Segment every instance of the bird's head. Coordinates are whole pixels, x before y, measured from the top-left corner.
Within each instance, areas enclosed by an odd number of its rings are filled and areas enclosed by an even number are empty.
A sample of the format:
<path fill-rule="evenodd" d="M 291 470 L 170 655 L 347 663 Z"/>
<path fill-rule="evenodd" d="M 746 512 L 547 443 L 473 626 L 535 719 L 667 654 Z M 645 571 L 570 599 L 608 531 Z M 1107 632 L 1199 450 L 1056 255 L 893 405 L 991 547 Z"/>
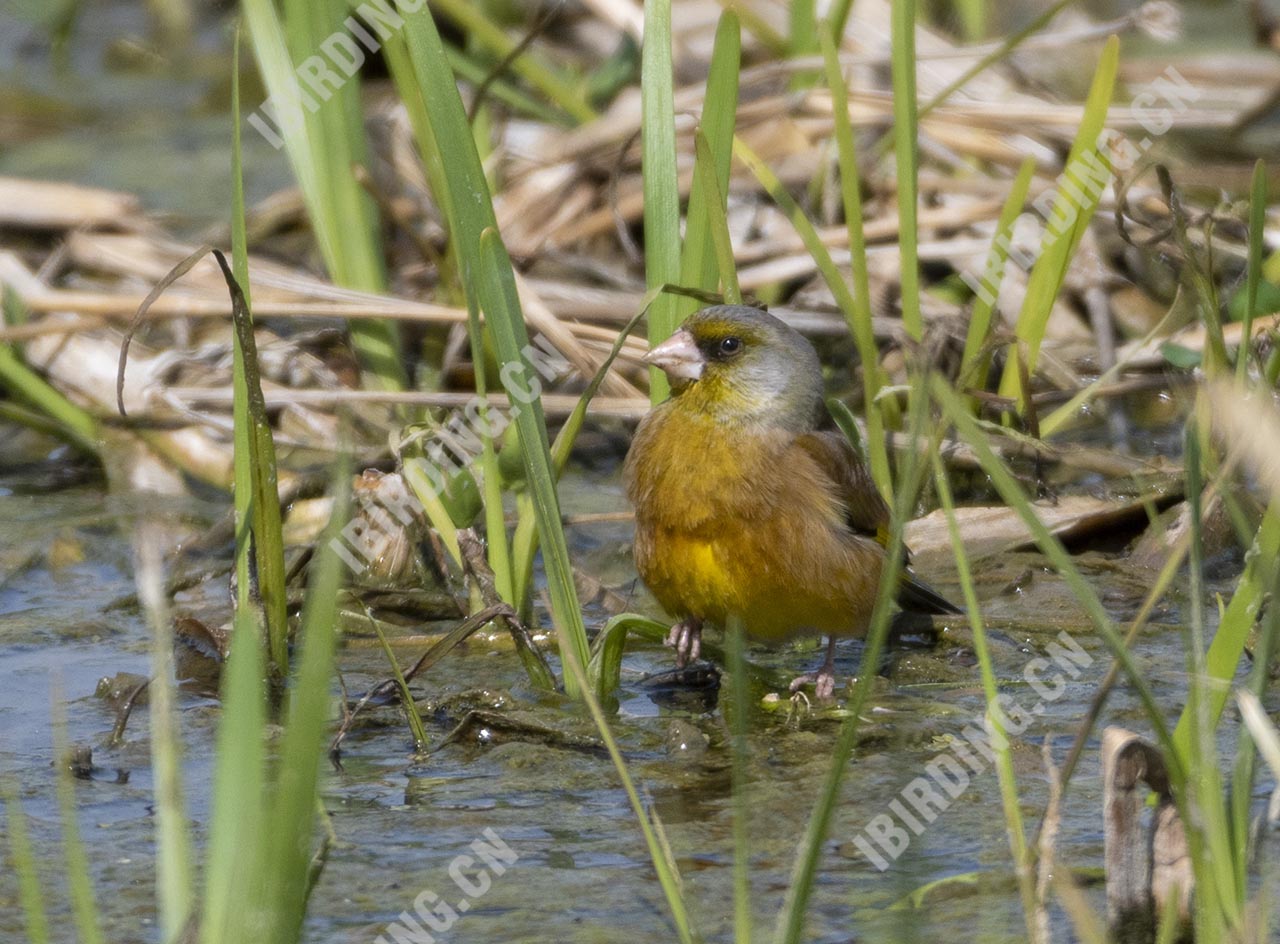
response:
<path fill-rule="evenodd" d="M 665 371 L 682 406 L 710 415 L 721 421 L 801 430 L 812 428 L 822 404 L 821 364 L 811 344 L 799 333 L 775 317 L 758 309 L 736 304 L 705 308 L 690 316 L 672 336 L 655 347 L 644 357 L 646 362 Z"/>

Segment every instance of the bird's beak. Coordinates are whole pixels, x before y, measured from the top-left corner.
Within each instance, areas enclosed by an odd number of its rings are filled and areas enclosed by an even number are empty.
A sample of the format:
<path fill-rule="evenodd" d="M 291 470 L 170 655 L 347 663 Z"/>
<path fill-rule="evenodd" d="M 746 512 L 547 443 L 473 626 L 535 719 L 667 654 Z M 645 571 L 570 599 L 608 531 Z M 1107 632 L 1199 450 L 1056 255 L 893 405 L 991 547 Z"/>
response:
<path fill-rule="evenodd" d="M 680 329 L 669 338 L 653 348 L 643 357 L 643 361 L 662 370 L 673 381 L 679 380 L 690 382 L 699 380 L 706 362 L 704 355 L 699 349 L 691 333 L 685 329 Z"/>

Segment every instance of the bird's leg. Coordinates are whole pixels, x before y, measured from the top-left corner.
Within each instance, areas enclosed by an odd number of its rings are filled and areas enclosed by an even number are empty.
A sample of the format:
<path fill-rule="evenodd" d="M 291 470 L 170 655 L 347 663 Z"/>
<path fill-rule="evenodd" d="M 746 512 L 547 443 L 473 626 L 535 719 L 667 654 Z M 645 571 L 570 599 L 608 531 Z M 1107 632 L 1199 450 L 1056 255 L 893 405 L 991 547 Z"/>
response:
<path fill-rule="evenodd" d="M 828 640 L 826 655 L 823 663 L 815 673 L 807 673 L 796 678 L 790 683 L 789 689 L 794 693 L 806 684 L 812 682 L 815 687 L 815 695 L 817 700 L 822 701 L 828 700 L 833 696 L 835 688 L 835 675 L 834 671 L 836 638 L 832 635 Z"/>
<path fill-rule="evenodd" d="M 691 662 L 696 660 L 700 657 L 702 620 L 694 617 L 689 617 L 673 625 L 665 641 L 665 645 L 674 648 L 676 653 L 676 668 L 683 668 Z"/>

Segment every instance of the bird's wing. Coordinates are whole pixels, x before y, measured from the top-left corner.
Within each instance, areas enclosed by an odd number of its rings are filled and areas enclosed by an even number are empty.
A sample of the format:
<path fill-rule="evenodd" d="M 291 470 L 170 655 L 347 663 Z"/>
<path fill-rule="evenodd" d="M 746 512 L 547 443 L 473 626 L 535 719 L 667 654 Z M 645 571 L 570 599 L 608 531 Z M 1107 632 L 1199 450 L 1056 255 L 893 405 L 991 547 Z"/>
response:
<path fill-rule="evenodd" d="M 830 478 L 846 511 L 847 522 L 852 530 L 873 538 L 885 548 L 890 544 L 890 510 L 876 486 L 868 468 L 843 434 L 838 431 L 808 432 L 797 438 L 797 445 L 809 453 Z M 897 601 L 904 609 L 916 612 L 945 614 L 962 612 L 917 577 L 907 567 L 910 561 L 909 552 L 904 546 Z"/>
<path fill-rule="evenodd" d="M 875 538 L 882 544 L 887 544 L 890 510 L 876 486 L 868 468 L 843 434 L 838 431 L 807 432 L 797 438 L 797 445 L 808 453 L 831 479 L 838 497 L 845 509 L 848 523 L 852 530 Z"/>

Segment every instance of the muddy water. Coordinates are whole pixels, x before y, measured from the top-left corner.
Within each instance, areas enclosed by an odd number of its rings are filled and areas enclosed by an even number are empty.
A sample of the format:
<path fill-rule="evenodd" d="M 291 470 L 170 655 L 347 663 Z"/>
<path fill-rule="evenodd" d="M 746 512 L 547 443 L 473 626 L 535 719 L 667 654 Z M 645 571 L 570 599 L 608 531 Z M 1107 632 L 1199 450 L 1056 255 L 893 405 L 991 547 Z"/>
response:
<path fill-rule="evenodd" d="M 145 4 L 138 2 L 74 3 L 17 2 L 0 4 L 0 174 L 69 181 L 137 194 L 145 207 L 163 213 L 177 213 L 181 226 L 195 229 L 225 222 L 230 182 L 230 77 L 226 17 L 211 4 L 201 3 L 198 30 L 187 49 L 155 42 Z M 244 135 L 246 195 L 251 203 L 291 184 L 285 156 L 256 134 Z M 56 20 L 56 8 L 79 7 L 75 26 L 64 45 L 53 46 L 46 23 Z M 254 79 L 247 79 L 246 96 L 252 93 Z"/>
<path fill-rule="evenodd" d="M 339 841 L 312 901 L 307 937 L 312 942 L 371 942 L 425 890 L 468 907 L 440 940 L 548 940 L 582 942 L 671 937 L 667 911 L 628 803 L 586 720 L 564 701 L 531 692 L 513 653 L 478 642 L 451 656 L 417 684 L 437 750 L 424 760 L 411 758 L 408 732 L 394 708 L 380 709 L 347 739 L 342 770 L 330 771 L 323 794 Z M 145 710 L 136 713 L 119 748 L 106 747 L 115 709 L 93 694 L 101 677 L 148 671 L 147 631 L 135 607 L 110 605 L 132 593 L 127 508 L 117 507 L 95 480 L 47 491 L 32 488 L 54 470 L 39 464 L 0 474 L 0 521 L 5 522 L 0 599 L 0 772 L 17 779 L 55 907 L 56 940 L 73 940 L 61 877 L 49 707 L 60 688 L 74 741 L 94 746 L 94 778 L 76 782 L 78 814 L 109 939 L 155 941 L 151 789 Z M 927 940 L 958 932 L 996 942 L 1023 940 L 994 772 L 971 773 L 969 785 L 894 859 L 872 843 L 889 868 L 880 872 L 856 842 L 873 818 L 887 814 L 905 826 L 889 803 L 980 716 L 982 697 L 966 629 L 958 623 L 931 646 L 897 646 L 865 721 L 864 741 L 849 769 L 813 902 L 810 940 Z M 640 645 L 627 655 L 616 728 L 636 781 L 668 831 L 697 925 L 709 940 L 731 940 L 732 822 L 723 714 L 712 704 L 658 700 L 643 679 L 671 667 L 667 652 Z M 1039 745 L 1047 738 L 1060 762 L 1106 663 L 1103 650 L 1059 580 L 1035 554 L 1018 554 L 983 567 L 983 610 L 997 626 L 993 647 L 1004 691 L 1030 715 L 1014 750 L 1025 815 L 1035 824 L 1048 796 Z M 771 926 L 838 730 L 835 719 L 786 707 L 755 710 L 751 726 L 751 860 L 755 910 L 762 927 Z M 1098 867 L 1102 845 L 1096 750 L 1092 745 L 1068 794 L 1057 850 L 1063 865 Z M 206 698 L 184 693 L 181 704 L 189 801 L 197 835 L 204 837 L 217 707 Z M 1172 717 L 1185 700 L 1180 636 L 1166 628 L 1146 632 L 1137 650 L 1145 673 Z M 597 524 L 574 531 L 575 558 L 627 589 L 626 524 Z M 449 868 L 476 840 L 494 834 L 518 857 L 478 895 L 460 888 Z M 1144 581 L 1104 557 L 1080 558 L 1116 618 L 1132 615 Z M 615 472 L 576 472 L 565 489 L 570 514 L 624 508 Z M 1059 691 L 1050 699 L 1026 682 L 1025 667 L 1065 627 L 1085 653 L 1041 675 Z M 758 702 L 772 679 L 798 673 L 820 659 L 813 647 L 750 653 L 765 680 L 752 690 Z M 383 675 L 380 655 L 354 642 L 339 658 L 348 688 L 357 694 Z M 976 870 L 986 884 L 940 889 L 921 910 L 889 907 L 928 883 Z M 0 939 L 16 939 L 22 929 L 13 874 L 0 871 Z M 1122 689 L 1114 698 L 1106 720 L 1147 730 L 1133 699 Z M 455 740 L 438 746 L 471 708 L 491 711 Z M 847 676 L 857 669 L 859 643 L 842 644 L 838 669 Z M 1176 599 L 1155 616 L 1166 627 L 1179 619 Z M 956 591 L 942 571 L 926 575 L 945 591 Z M 1225 590 L 1236 564 L 1226 559 L 1219 569 Z"/>

